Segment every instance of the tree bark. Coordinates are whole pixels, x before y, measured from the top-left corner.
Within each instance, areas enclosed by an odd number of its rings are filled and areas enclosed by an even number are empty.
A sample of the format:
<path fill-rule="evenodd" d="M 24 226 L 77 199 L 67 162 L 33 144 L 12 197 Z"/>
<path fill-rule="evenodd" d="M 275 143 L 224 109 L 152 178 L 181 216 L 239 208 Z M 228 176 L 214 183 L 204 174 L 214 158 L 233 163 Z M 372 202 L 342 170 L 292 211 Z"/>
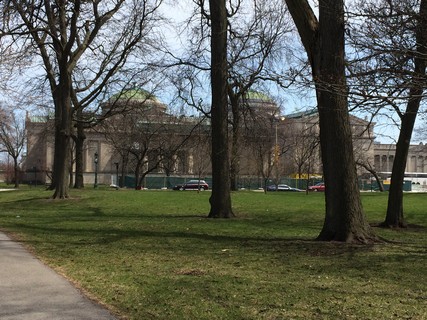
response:
<path fill-rule="evenodd" d="M 70 145 L 70 150 L 69 161 L 70 161 L 68 165 L 69 183 L 69 188 L 72 188 L 74 183 L 73 169 L 74 163 L 74 151 L 72 145 Z M 71 136 L 70 143 L 74 142 L 73 141 L 73 136 Z"/>
<path fill-rule="evenodd" d="M 54 39 L 53 44 L 56 54 L 57 65 L 58 69 L 57 73 L 58 81 L 54 80 L 56 76 L 47 51 L 42 40 L 38 38 L 38 45 L 46 68 L 54 102 L 55 110 L 55 128 L 54 159 L 51 189 L 54 189 L 53 198 L 65 199 L 69 197 L 69 172 L 72 123 L 72 114 L 71 95 L 72 85 L 70 64 L 68 60 L 69 58 L 72 46 L 70 44 L 74 42 L 75 38 L 75 34 L 73 33 L 72 39 L 68 39 L 71 34 L 67 34 L 67 18 L 65 15 L 65 0 L 58 3 L 58 15 L 54 14 L 49 3 L 45 3 L 45 9 L 47 13 L 47 18 L 52 24 L 50 27 Z M 80 11 L 80 2 L 76 2 L 76 13 Z"/>
<path fill-rule="evenodd" d="M 14 188 L 19 188 L 19 172 L 20 172 L 19 168 L 18 159 L 17 157 L 13 157 L 14 165 L 14 175 L 15 179 L 14 184 Z"/>
<path fill-rule="evenodd" d="M 367 243 L 373 241 L 375 237 L 364 215 L 357 183 L 357 175 L 353 151 L 352 135 L 349 118 L 347 97 L 348 97 L 344 65 L 344 1 L 328 0 L 319 0 L 319 22 L 307 1 L 293 0 L 285 0 L 296 25 L 308 55 L 316 88 L 319 118 L 321 151 L 326 189 L 325 193 L 326 211 L 323 228 L 317 239 L 324 241 L 333 241 Z"/>
<path fill-rule="evenodd" d="M 427 58 L 427 35 L 425 30 L 427 29 L 427 0 L 422 0 L 420 4 L 419 17 L 417 23 L 416 37 L 417 47 L 416 56 L 414 60 L 414 73 L 409 94 L 410 96 L 405 113 L 401 118 L 401 128 L 396 146 L 395 158 L 393 164 L 388 201 L 387 212 L 385 220 L 381 225 L 385 227 L 393 227 L 398 228 L 407 226 L 404 218 L 403 205 L 403 186 L 404 176 L 409 148 L 415 122 L 422 98 L 423 90 L 425 85 Z"/>
<path fill-rule="evenodd" d="M 211 118 L 212 142 L 212 193 L 210 199 L 211 208 L 208 217 L 215 218 L 228 218 L 233 216 L 231 204 L 230 187 L 228 139 L 228 121 L 227 98 L 227 13 L 225 0 L 210 0 L 209 3 L 211 19 L 211 80 L 212 97 Z"/>
<path fill-rule="evenodd" d="M 69 163 L 71 132 L 72 119 L 71 116 L 71 103 L 69 85 L 60 81 L 60 86 L 54 91 L 55 103 L 55 132 L 53 176 L 53 182 L 51 187 L 54 188 L 53 198 L 65 199 L 69 197 Z"/>
<path fill-rule="evenodd" d="M 76 135 L 74 140 L 75 144 L 75 181 L 74 188 L 75 188 L 79 189 L 84 188 L 84 182 L 83 173 L 84 169 L 83 162 L 83 156 L 84 142 L 86 138 L 85 132 L 84 131 L 83 124 L 79 122 L 78 121 L 76 125 L 77 129 L 77 135 Z"/>

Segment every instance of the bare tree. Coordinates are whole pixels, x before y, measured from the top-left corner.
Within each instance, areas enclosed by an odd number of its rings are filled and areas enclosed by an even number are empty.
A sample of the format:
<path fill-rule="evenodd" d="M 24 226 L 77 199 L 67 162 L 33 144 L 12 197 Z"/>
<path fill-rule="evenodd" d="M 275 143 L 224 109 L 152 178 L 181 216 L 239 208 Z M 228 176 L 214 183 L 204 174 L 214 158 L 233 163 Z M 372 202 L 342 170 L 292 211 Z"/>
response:
<path fill-rule="evenodd" d="M 357 178 L 347 100 L 348 94 L 345 75 L 344 44 L 344 1 L 324 0 L 319 0 L 319 20 L 315 15 L 308 1 L 286 0 L 287 5 L 295 23 L 307 54 L 316 88 L 316 95 L 318 103 L 321 151 L 325 184 L 326 213 L 323 228 L 317 240 L 367 243 L 376 239 L 364 215 L 357 183 Z"/>
<path fill-rule="evenodd" d="M 240 157 L 241 133 L 245 119 L 250 111 L 246 100 L 249 94 L 255 87 L 267 82 L 277 84 L 282 87 L 289 86 L 292 81 L 281 71 L 282 65 L 277 63 L 286 54 L 284 42 L 291 29 L 289 25 L 288 14 L 281 1 L 253 1 L 253 11 L 248 19 L 246 12 L 241 14 L 237 11 L 230 21 L 229 31 L 228 76 L 228 92 L 230 108 L 231 140 L 230 167 L 231 189 L 237 191 L 237 178 L 240 168 Z"/>
<path fill-rule="evenodd" d="M 171 187 L 169 180 L 171 173 L 178 170 L 178 162 L 183 161 L 189 161 L 185 155 L 183 159 L 179 159 L 179 154 L 183 154 L 187 155 L 189 149 L 193 164 L 192 169 L 196 168 L 196 173 L 199 178 L 204 174 L 210 165 L 209 138 L 209 127 L 206 123 L 206 118 L 201 118 L 177 116 L 171 114 L 162 118 L 164 127 L 158 138 L 160 147 L 159 149 L 161 160 L 160 169 L 165 173 L 167 180 L 167 188 Z"/>
<path fill-rule="evenodd" d="M 204 121 L 203 121 L 195 128 L 193 137 L 191 139 L 191 145 L 193 168 L 193 174 L 198 178 L 199 182 L 204 178 L 204 176 L 211 166 L 211 159 L 212 157 L 211 152 L 212 148 L 210 142 L 210 136 L 211 132 L 209 126 L 205 125 Z M 202 188 L 198 188 L 198 192 L 204 189 Z"/>
<path fill-rule="evenodd" d="M 14 182 L 15 188 L 19 188 L 19 176 L 20 170 L 19 163 L 19 159 L 25 146 L 26 137 L 25 134 L 25 123 L 19 119 L 14 112 L 7 112 L 4 108 L 0 108 L 0 152 L 5 152 L 12 157 L 13 161 L 14 173 Z"/>
<path fill-rule="evenodd" d="M 375 105 L 374 113 L 378 113 L 383 110 L 392 110 L 392 117 L 397 116 L 400 128 L 393 165 L 386 218 L 382 225 L 388 227 L 406 227 L 403 208 L 403 182 L 409 147 L 417 115 L 420 111 L 426 81 L 427 51 L 427 1 L 423 0 L 403 1 L 392 1 L 365 1 L 357 3 L 355 15 L 356 26 L 352 30 L 349 37 L 358 54 L 350 66 L 351 75 L 360 82 L 355 82 L 355 89 L 358 85 L 362 89 L 355 93 L 362 100 L 361 105 L 370 106 Z"/>
<path fill-rule="evenodd" d="M 16 45 L 28 50 L 28 54 L 37 54 L 40 58 L 50 89 L 53 103 L 55 107 L 55 143 L 53 177 L 54 198 L 68 198 L 68 170 L 72 131 L 73 117 L 77 110 L 96 104 L 106 87 L 115 85 L 120 77 L 115 77 L 119 71 L 126 72 L 126 66 L 132 67 L 136 57 L 132 56 L 133 49 L 140 45 L 142 40 L 153 30 L 149 23 L 161 1 L 135 1 L 127 2 L 123 0 L 115 1 L 84 1 L 78 0 L 71 2 L 62 0 L 53 2 L 49 0 L 27 1 L 7 0 L 4 7 L 8 24 L 3 24 L 2 36 L 8 35 L 14 39 Z"/>
<path fill-rule="evenodd" d="M 228 148 L 229 144 L 228 133 L 228 116 L 227 83 L 228 76 L 227 67 L 227 25 L 228 27 L 226 1 L 224 0 L 210 0 L 209 4 L 211 28 L 211 79 L 212 101 L 211 109 L 212 151 L 212 193 L 210 199 L 211 208 L 208 216 L 212 218 L 228 218 L 233 216 L 230 191 L 229 156 Z"/>
<path fill-rule="evenodd" d="M 160 168 L 162 161 L 162 146 L 164 133 L 167 129 L 167 122 L 165 122 L 167 115 L 162 114 L 162 112 L 150 107 L 147 103 L 143 103 L 139 108 L 134 108 L 130 111 L 116 115 L 104 121 L 101 127 L 103 133 L 109 143 L 116 152 L 122 156 L 122 164 L 124 163 L 123 159 L 126 159 L 126 163 L 131 168 L 135 175 L 135 188 L 139 188 L 143 187 L 144 178 L 150 173 Z"/>
<path fill-rule="evenodd" d="M 354 132 L 354 149 L 356 165 L 373 176 L 378 186 L 379 191 L 384 192 L 384 187 L 380 177 L 375 168 L 374 163 L 374 155 L 370 152 L 373 143 L 372 134 L 369 129 L 370 125 L 367 126 L 369 127 L 359 132 Z M 372 180 L 370 177 L 370 183 L 372 188 Z"/>
<path fill-rule="evenodd" d="M 253 117 L 252 121 L 246 121 L 245 126 L 244 139 L 244 143 L 250 151 L 253 158 L 258 176 L 262 178 L 265 192 L 267 184 L 270 179 L 274 179 L 277 186 L 283 168 L 281 164 L 281 160 L 283 156 L 289 149 L 289 145 L 286 144 L 286 138 L 283 131 L 278 129 L 280 122 L 274 115 L 258 114 Z"/>
<path fill-rule="evenodd" d="M 230 186 L 233 191 L 237 188 L 236 183 L 240 165 L 240 153 L 239 149 L 244 119 L 248 112 L 245 97 L 255 87 L 259 88 L 268 83 L 283 87 L 288 86 L 291 82 L 289 75 L 282 72 L 283 66 L 281 62 L 287 48 L 284 44 L 290 32 L 289 21 L 286 9 L 280 1 L 263 1 L 229 2 L 229 7 L 227 42 L 228 50 L 227 54 L 228 80 L 227 90 L 228 94 L 230 130 Z M 210 50 L 205 45 L 208 36 L 211 16 L 205 12 L 204 20 L 187 22 L 187 26 L 191 26 L 192 35 L 189 46 L 189 57 L 184 59 L 178 58 L 171 53 L 175 62 L 171 65 L 180 65 L 179 81 L 175 81 L 180 94 L 185 93 L 185 100 L 188 104 L 210 117 L 210 113 L 206 112 L 201 103 L 195 103 L 194 96 L 203 84 L 200 78 L 203 73 L 209 71 L 210 65 L 206 57 Z M 199 7 L 203 9 L 204 1 L 195 1 Z M 182 79 L 187 79 L 184 87 Z M 232 3 L 236 4 L 233 8 Z"/>
<path fill-rule="evenodd" d="M 314 168 L 315 162 L 318 157 L 316 153 L 318 151 L 319 143 L 319 135 L 316 123 L 309 123 L 306 127 L 306 123 L 303 123 L 305 127 L 301 128 L 295 128 L 290 134 L 291 154 L 294 163 L 296 167 L 297 174 L 299 179 L 303 178 L 303 174 L 310 174 Z"/>

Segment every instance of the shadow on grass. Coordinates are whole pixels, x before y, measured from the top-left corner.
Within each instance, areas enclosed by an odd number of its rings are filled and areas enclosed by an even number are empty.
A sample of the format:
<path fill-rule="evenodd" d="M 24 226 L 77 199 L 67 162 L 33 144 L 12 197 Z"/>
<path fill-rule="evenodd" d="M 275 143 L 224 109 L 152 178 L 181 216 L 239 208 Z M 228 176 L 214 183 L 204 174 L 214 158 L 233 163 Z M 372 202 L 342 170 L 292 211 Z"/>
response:
<path fill-rule="evenodd" d="M 48 234 L 49 238 L 45 240 L 21 240 L 21 242 L 31 245 L 38 243 L 48 243 L 54 246 L 73 246 L 77 247 L 86 246 L 109 246 L 113 244 L 120 246 L 125 250 L 128 243 L 124 242 L 131 239 L 134 246 L 128 250 L 134 250 L 138 247 L 143 247 L 147 250 L 145 238 L 150 243 L 161 246 L 170 246 L 167 250 L 174 251 L 174 244 L 181 248 L 188 243 L 188 251 L 205 250 L 213 247 L 242 248 L 259 252 L 274 252 L 280 255 L 288 253 L 295 253 L 307 256 L 317 257 L 321 256 L 328 257 L 345 255 L 349 257 L 362 252 L 373 252 L 375 245 L 358 245 L 335 242 L 320 242 L 310 238 L 295 236 L 283 237 L 245 236 L 198 233 L 190 231 L 162 231 L 140 230 L 126 230 L 113 228 L 105 229 L 80 229 L 56 228 L 45 226 L 32 226 L 21 224 L 15 224 L 20 231 L 35 236 Z"/>
<path fill-rule="evenodd" d="M 44 198 L 36 197 L 28 197 L 30 198 L 18 199 L 14 199 L 2 201 L 2 204 L 10 204 L 17 203 L 15 204 L 24 203 L 35 201 L 45 200 L 49 200 L 48 198 L 42 199 Z"/>

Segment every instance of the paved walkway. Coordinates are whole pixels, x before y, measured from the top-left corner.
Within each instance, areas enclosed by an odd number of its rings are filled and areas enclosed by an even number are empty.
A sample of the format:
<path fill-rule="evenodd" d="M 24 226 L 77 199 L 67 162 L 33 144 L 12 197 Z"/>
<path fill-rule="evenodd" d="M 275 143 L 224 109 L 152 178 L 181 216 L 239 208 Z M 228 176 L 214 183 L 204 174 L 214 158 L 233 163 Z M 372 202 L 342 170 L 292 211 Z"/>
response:
<path fill-rule="evenodd" d="M 53 271 L 32 255 L 20 244 L 12 240 L 0 231 L 0 320 L 90 320 L 112 320 L 116 319 L 109 311 L 88 299 L 64 278 Z"/>

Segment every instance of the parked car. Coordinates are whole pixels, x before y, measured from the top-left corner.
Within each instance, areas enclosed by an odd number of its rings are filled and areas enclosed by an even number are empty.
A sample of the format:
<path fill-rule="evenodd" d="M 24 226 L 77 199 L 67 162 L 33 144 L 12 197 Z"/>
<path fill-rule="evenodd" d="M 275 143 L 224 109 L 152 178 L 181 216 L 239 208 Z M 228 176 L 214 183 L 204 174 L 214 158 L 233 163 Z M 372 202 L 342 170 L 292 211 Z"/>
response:
<path fill-rule="evenodd" d="M 297 188 L 294 188 L 284 184 L 280 184 L 278 185 L 270 185 L 266 187 L 267 191 L 277 191 L 294 192 L 300 192 L 305 191 Z"/>
<path fill-rule="evenodd" d="M 190 180 L 183 184 L 174 185 L 173 190 L 201 190 L 199 191 L 207 190 L 209 189 L 209 185 L 203 180 Z"/>
<path fill-rule="evenodd" d="M 319 182 L 321 183 L 318 183 L 313 186 L 309 186 L 308 189 L 310 191 L 323 191 L 321 192 L 325 191 L 325 184 L 323 182 Z"/>

